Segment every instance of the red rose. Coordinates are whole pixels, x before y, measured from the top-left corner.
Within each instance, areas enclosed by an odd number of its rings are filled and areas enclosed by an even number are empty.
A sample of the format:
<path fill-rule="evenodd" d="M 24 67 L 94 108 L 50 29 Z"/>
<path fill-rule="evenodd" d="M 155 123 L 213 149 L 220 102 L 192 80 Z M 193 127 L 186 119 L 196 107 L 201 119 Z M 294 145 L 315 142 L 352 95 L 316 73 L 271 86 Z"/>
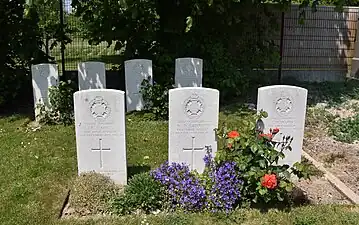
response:
<path fill-rule="evenodd" d="M 279 132 L 279 128 L 274 128 L 272 132 L 272 134 L 277 134 Z"/>
<path fill-rule="evenodd" d="M 268 188 L 268 189 L 272 189 L 276 188 L 277 184 L 277 179 L 275 174 L 266 174 L 262 177 L 261 184 L 262 186 Z"/>
<path fill-rule="evenodd" d="M 234 131 L 231 131 L 227 134 L 228 138 L 232 138 L 233 139 L 240 136 L 240 135 L 237 131 L 233 130 Z"/>

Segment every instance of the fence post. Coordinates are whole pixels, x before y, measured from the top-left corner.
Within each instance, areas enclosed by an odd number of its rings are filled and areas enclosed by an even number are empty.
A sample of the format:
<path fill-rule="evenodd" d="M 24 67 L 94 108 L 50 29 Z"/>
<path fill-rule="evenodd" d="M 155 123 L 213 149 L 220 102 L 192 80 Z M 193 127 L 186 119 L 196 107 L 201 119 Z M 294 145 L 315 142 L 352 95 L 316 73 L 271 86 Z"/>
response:
<path fill-rule="evenodd" d="M 65 35 L 64 30 L 64 17 L 63 4 L 63 0 L 59 0 L 60 6 L 60 20 L 61 38 L 61 54 L 62 72 L 62 80 L 65 81 L 66 81 L 65 70 L 65 53 L 64 55 L 65 48 L 64 39 Z"/>
<path fill-rule="evenodd" d="M 282 70 L 282 65 L 283 49 L 283 45 L 284 29 L 284 10 L 281 14 L 281 23 L 280 40 L 280 60 L 278 70 L 278 84 L 281 84 Z"/>

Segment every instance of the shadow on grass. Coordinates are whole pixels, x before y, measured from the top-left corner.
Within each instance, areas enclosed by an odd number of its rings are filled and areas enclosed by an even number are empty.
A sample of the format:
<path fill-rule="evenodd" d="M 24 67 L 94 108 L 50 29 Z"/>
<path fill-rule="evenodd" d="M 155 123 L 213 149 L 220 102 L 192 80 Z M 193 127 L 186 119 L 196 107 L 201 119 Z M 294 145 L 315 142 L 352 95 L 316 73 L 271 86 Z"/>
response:
<path fill-rule="evenodd" d="M 18 104 L 14 104 L 3 106 L 5 107 L 0 107 L 0 118 L 8 118 L 12 121 L 20 119 L 25 118 L 32 120 L 36 119 L 35 118 L 33 106 L 33 104 L 29 103 L 24 103 L 18 102 Z"/>
<path fill-rule="evenodd" d="M 151 169 L 151 167 L 146 165 L 142 166 L 134 165 L 130 165 L 127 167 L 128 173 L 128 179 L 129 179 L 134 175 L 145 172 L 149 172 Z"/>

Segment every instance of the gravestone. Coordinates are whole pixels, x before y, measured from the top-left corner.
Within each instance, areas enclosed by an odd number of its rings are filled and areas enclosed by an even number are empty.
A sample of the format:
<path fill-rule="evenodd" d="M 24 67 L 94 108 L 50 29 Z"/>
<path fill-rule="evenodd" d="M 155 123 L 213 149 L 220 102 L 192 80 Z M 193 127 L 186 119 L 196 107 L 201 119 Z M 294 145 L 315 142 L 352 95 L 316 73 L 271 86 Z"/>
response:
<path fill-rule="evenodd" d="M 206 153 L 206 146 L 211 146 L 213 154 L 217 151 L 217 143 L 214 129 L 218 128 L 219 100 L 219 91 L 214 89 L 197 87 L 192 88 L 188 87 L 183 88 L 171 89 L 169 92 L 169 162 L 187 163 L 192 170 L 196 170 L 201 173 L 203 172 L 205 165 L 203 159 Z"/>
<path fill-rule="evenodd" d="M 141 88 L 141 84 L 144 79 L 148 79 L 151 84 L 153 84 L 152 64 L 152 60 L 140 59 L 131 60 L 125 61 L 125 71 L 126 93 L 126 111 L 128 112 L 136 110 L 137 111 L 141 111 L 144 107 L 144 103 L 142 97 L 140 93 Z"/>
<path fill-rule="evenodd" d="M 111 177 L 117 184 L 126 184 L 127 180 L 126 144 L 125 139 L 125 122 L 124 95 L 123 91 L 108 89 L 89 90 L 77 91 L 74 95 L 75 127 L 76 133 L 76 139 L 78 166 L 78 173 L 94 171 Z"/>
<path fill-rule="evenodd" d="M 106 77 L 105 64 L 101 62 L 83 62 L 78 64 L 78 80 L 79 90 L 98 89 L 105 89 L 106 87 Z"/>
<path fill-rule="evenodd" d="M 36 107 L 40 104 L 44 105 L 46 109 L 47 108 L 49 107 L 49 88 L 52 86 L 58 86 L 59 77 L 58 74 L 58 69 L 56 64 L 39 64 L 35 65 L 31 66 L 32 77 L 33 95 L 35 111 L 35 118 L 38 119 L 38 116 L 40 112 L 38 107 Z"/>
<path fill-rule="evenodd" d="M 202 72 L 203 68 L 203 63 L 202 59 L 196 58 L 177 58 L 175 62 L 175 86 L 178 87 L 202 87 L 202 82 L 203 76 Z"/>
<path fill-rule="evenodd" d="M 269 133 L 269 128 L 279 128 L 280 132 L 274 137 L 273 141 L 282 141 L 283 135 L 293 137 L 293 141 L 291 145 L 292 151 L 284 150 L 285 158 L 278 161 L 279 164 L 287 164 L 291 166 L 296 162 L 301 162 L 301 154 L 303 142 L 306 111 L 307 97 L 307 91 L 306 89 L 294 86 L 282 85 L 271 86 L 262 87 L 258 89 L 258 97 L 257 110 L 263 110 L 268 113 L 268 117 L 262 119 L 262 127 L 265 133 Z"/>

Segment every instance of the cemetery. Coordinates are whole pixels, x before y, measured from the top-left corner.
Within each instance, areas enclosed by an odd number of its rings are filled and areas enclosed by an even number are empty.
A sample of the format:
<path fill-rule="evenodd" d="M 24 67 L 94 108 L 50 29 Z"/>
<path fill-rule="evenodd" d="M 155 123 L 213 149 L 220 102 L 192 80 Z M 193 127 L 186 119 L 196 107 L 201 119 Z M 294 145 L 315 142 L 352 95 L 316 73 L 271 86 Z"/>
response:
<path fill-rule="evenodd" d="M 0 71 L 0 141 L 1 145 L 0 206 L 0 224 L 164 224 L 168 225 L 203 224 L 292 224 L 296 225 L 359 224 L 359 83 L 355 77 L 358 44 L 356 28 L 358 7 L 345 7 L 339 11 L 330 6 L 303 5 L 306 12 L 319 8 L 319 14 L 306 14 L 307 24 L 299 24 L 302 5 L 289 5 L 290 10 L 275 9 L 262 3 L 224 2 L 197 3 L 193 1 L 172 3 L 143 1 L 70 1 L 74 12 L 70 8 L 62 9 L 68 2 L 54 0 L 1 3 L 0 10 L 9 15 L 0 23 L 7 30 L 5 44 L 0 46 L 0 51 L 5 54 Z M 60 23 L 52 23 L 54 19 L 47 11 L 56 12 L 60 4 Z M 80 48 L 86 57 L 81 56 L 74 46 L 79 38 L 87 47 Z M 273 24 L 281 25 L 279 34 L 271 30 Z M 10 30 L 17 23 L 17 33 Z M 105 55 L 110 47 L 115 53 Z M 102 42 L 107 42 L 106 50 L 102 49 Z M 342 68 L 352 66 L 352 72 Z"/>
<path fill-rule="evenodd" d="M 272 85 L 258 88 L 256 106 L 236 104 L 229 107 L 220 107 L 220 91 L 202 86 L 201 60 L 187 58 L 176 60 L 175 84 L 168 91 L 168 120 L 161 120 L 151 117 L 150 105 L 141 91 L 145 83 L 152 85 L 156 75 L 152 71 L 152 62 L 143 58 L 125 62 L 126 91 L 107 89 L 103 62 L 82 62 L 78 68 L 78 90 L 71 94 L 73 101 L 73 125 L 51 124 L 46 122 L 46 115 L 54 115 L 51 98 L 59 86 L 57 64 L 40 64 L 31 66 L 34 102 L 34 120 L 13 117 L 1 119 L 3 126 L 9 123 L 14 125 L 1 130 L 1 140 L 6 142 L 7 134 L 17 135 L 20 142 L 18 149 L 29 157 L 29 163 L 35 165 L 44 158 L 41 166 L 42 170 L 57 163 L 63 167 L 50 169 L 60 177 L 51 177 L 51 182 L 56 182 L 56 197 L 51 204 L 53 210 L 59 213 L 58 221 L 73 223 L 81 218 L 90 220 L 97 216 L 103 217 L 104 221 L 128 219 L 147 221 L 146 216 L 163 219 L 165 214 L 175 216 L 180 212 L 190 215 L 201 212 L 212 216 L 224 214 L 234 215 L 249 206 L 254 210 L 261 208 L 272 211 L 287 207 L 294 209 L 314 205 L 322 205 L 327 210 L 336 210 L 341 204 L 350 207 L 359 203 L 357 183 L 334 168 L 352 169 L 347 174 L 356 177 L 358 156 L 351 155 L 357 144 L 348 144 L 336 141 L 325 131 L 328 120 L 337 113 L 320 106 L 308 107 L 308 89 L 293 85 Z M 30 174 L 35 180 L 44 175 L 33 170 Z M 36 149 L 29 151 L 33 142 L 39 142 Z M 256 211 L 248 211 L 243 216 L 248 216 Z M 330 148 L 325 155 L 321 148 Z M 346 159 L 354 163 L 344 165 Z M 318 137 L 328 142 L 323 146 L 323 142 Z"/>

